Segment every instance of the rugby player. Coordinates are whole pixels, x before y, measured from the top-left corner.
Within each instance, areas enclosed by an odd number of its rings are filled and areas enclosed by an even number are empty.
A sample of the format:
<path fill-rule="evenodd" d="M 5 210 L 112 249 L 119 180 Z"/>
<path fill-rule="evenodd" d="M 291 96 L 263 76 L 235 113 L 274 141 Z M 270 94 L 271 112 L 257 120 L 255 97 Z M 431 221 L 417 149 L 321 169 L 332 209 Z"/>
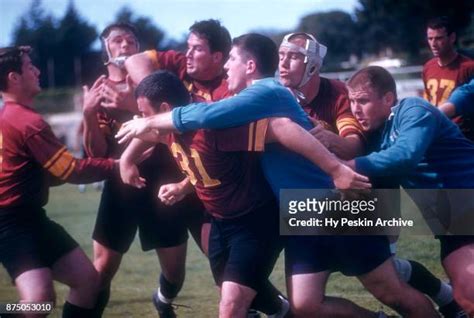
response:
<path fill-rule="evenodd" d="M 5 104 L 0 113 L 0 261 L 7 270 L 17 289 L 22 302 L 34 302 L 55 301 L 53 279 L 63 283 L 70 287 L 63 311 L 63 317 L 101 317 L 94 308 L 97 298 L 99 280 L 97 271 L 74 239 L 58 224 L 48 218 L 43 207 L 48 201 L 49 186 L 65 182 L 80 183 L 99 181 L 113 175 L 115 164 L 114 159 L 76 159 L 71 154 L 52 132 L 51 128 L 33 108 L 34 97 L 40 92 L 39 79 L 40 71 L 31 63 L 29 47 L 9 47 L 0 49 L 0 89 Z"/>
<path fill-rule="evenodd" d="M 171 208 L 157 200 L 155 192 L 158 187 L 165 184 L 175 184 L 179 186 L 183 176 L 164 145 L 158 145 L 150 149 L 140 165 L 140 171 L 148 180 L 147 187 L 138 190 L 123 184 L 118 176 L 105 182 L 93 235 L 94 243 L 94 265 L 101 276 L 101 289 L 98 306 L 104 310 L 110 296 L 110 285 L 120 265 L 123 256 L 131 246 L 138 228 L 143 251 L 155 249 L 161 266 L 159 285 L 153 299 L 161 317 L 174 317 L 173 308 L 170 303 L 177 296 L 184 282 L 187 241 L 187 219 L 201 223 L 202 207 L 191 195 Z M 84 143 L 87 154 L 91 157 L 104 157 L 119 158 L 125 147 L 116 143 L 114 136 L 121 124 L 139 113 L 133 93 L 133 88 L 130 78 L 121 64 L 124 58 L 139 52 L 139 44 L 135 28 L 131 25 L 122 23 L 108 25 L 101 34 L 104 62 L 107 67 L 108 77 L 100 76 L 91 88 L 84 87 Z"/>
<path fill-rule="evenodd" d="M 188 48 L 185 54 L 171 50 L 167 51 L 152 50 L 133 55 L 125 61 L 125 66 L 133 81 L 138 84 L 144 77 L 157 70 L 167 70 L 176 74 L 184 83 L 194 102 L 215 101 L 231 96 L 227 89 L 226 75 L 223 66 L 229 54 L 231 43 L 230 35 L 227 29 L 216 20 L 211 19 L 196 22 L 190 27 L 187 42 Z M 182 188 L 186 189 L 184 182 L 178 186 L 172 184 L 163 186 L 160 190 L 159 194 L 166 204 L 171 204 L 170 197 L 173 202 L 179 195 L 175 192 Z M 206 217 L 201 225 L 200 247 L 207 255 L 210 223 Z M 153 298 L 156 307 L 166 307 L 163 302 L 171 302 L 172 298 L 158 297 L 159 291 Z M 199 224 L 193 223 L 190 227 L 191 232 L 197 232 Z M 197 206 L 201 203 L 196 201 Z"/>
<path fill-rule="evenodd" d="M 375 137 L 372 151 L 369 155 L 357 158 L 349 163 L 358 171 L 372 177 L 384 176 L 394 178 L 406 189 L 474 189 L 474 145 L 462 135 L 459 129 L 438 110 L 422 99 L 418 98 L 408 98 L 397 101 L 395 81 L 388 71 L 380 67 L 367 67 L 355 73 L 347 83 L 352 111 L 366 132 Z M 441 258 L 443 266 L 451 281 L 454 297 L 461 307 L 470 315 L 474 315 L 474 273 L 472 269 L 474 262 L 474 235 L 450 235 L 448 236 L 438 236 L 441 246 Z M 455 220 L 463 210 L 451 209 L 451 221 Z M 465 196 L 464 205 L 468 202 Z M 414 196 L 415 202 L 420 201 Z"/>
<path fill-rule="evenodd" d="M 372 238 L 360 237 L 307 237 L 301 240 L 295 239 L 286 244 L 286 267 L 288 279 L 289 293 L 293 314 L 299 316 L 313 316 L 319 314 L 338 314 L 345 317 L 377 317 L 377 314 L 361 308 L 346 300 L 326 297 L 324 291 L 326 283 L 331 271 L 340 270 L 348 274 L 358 275 L 363 284 L 380 300 L 408 317 L 435 317 L 436 313 L 427 299 L 404 283 L 400 281 L 391 261 L 388 243 L 385 237 Z M 271 43 L 270 39 L 258 34 L 247 34 L 234 39 L 233 46 L 227 63 L 229 90 L 239 94 L 225 100 L 208 104 L 201 103 L 175 108 L 170 112 L 132 121 L 123 126 L 117 137 L 124 140 L 146 134 L 153 130 L 186 132 L 202 128 L 211 129 L 231 127 L 268 117 L 288 117 L 309 131 L 313 126 L 290 92 L 272 78 L 263 78 L 263 76 L 273 76 L 273 71 L 259 72 L 262 68 L 266 69 L 270 60 L 278 60 L 278 53 L 275 45 L 266 44 L 267 49 L 263 50 L 263 43 Z M 327 163 L 319 168 L 300 155 L 310 158 L 316 153 L 314 143 L 305 141 L 307 133 L 300 129 L 299 137 L 293 136 L 284 145 L 298 153 L 290 152 L 280 144 L 272 143 L 267 146 L 261 158 L 262 165 L 266 178 L 278 198 L 281 189 L 330 189 L 337 185 L 351 186 L 347 182 L 339 183 L 336 178 L 333 182 L 327 173 L 334 175 Z M 287 119 L 281 123 L 284 128 L 288 128 L 291 121 Z M 349 252 L 353 257 L 343 257 Z M 278 131 L 278 127 L 274 127 L 273 131 Z"/>
<path fill-rule="evenodd" d="M 300 104 L 303 108 L 316 122 L 315 127 L 311 131 L 324 145 L 341 159 L 352 159 L 358 155 L 362 155 L 365 151 L 365 139 L 361 127 L 351 112 L 347 90 L 344 83 L 336 80 L 327 79 L 319 76 L 319 70 L 323 62 L 327 49 L 324 45 L 320 44 L 313 35 L 305 33 L 291 33 L 286 35 L 280 45 L 279 52 L 280 59 L 279 66 L 280 81 L 283 85 L 292 89 Z M 431 297 L 440 307 L 440 311 L 447 317 L 455 317 L 460 310 L 453 299 L 451 287 L 437 278 L 421 264 L 415 261 L 395 258 L 396 268 L 400 275 L 407 283 Z M 389 206 L 395 206 L 395 202 L 399 200 L 394 188 L 392 197 L 385 199 L 390 200 Z M 379 179 L 376 187 L 393 187 L 386 182 L 382 185 Z M 396 248 L 396 243 L 392 243 L 390 248 Z"/>
<path fill-rule="evenodd" d="M 319 72 L 326 54 L 327 48 L 316 40 L 312 34 L 298 32 L 287 34 L 280 45 L 279 50 L 279 70 L 280 82 L 293 91 L 300 104 L 309 116 L 315 120 L 315 127 L 311 131 L 328 149 L 340 158 L 350 159 L 364 152 L 364 139 L 361 127 L 351 113 L 345 84 L 339 81 L 320 77 Z"/>
<path fill-rule="evenodd" d="M 438 17 L 429 21 L 427 25 L 427 41 L 434 57 L 427 62 L 424 66 L 422 76 L 425 89 L 424 94 L 424 98 L 433 105 L 438 106 L 446 102 L 452 91 L 461 84 L 467 83 L 470 79 L 474 77 L 474 61 L 467 57 L 457 52 L 455 48 L 456 37 L 456 33 L 451 23 L 447 17 Z M 461 130 L 468 139 L 474 140 L 474 129 L 472 119 L 468 116 L 456 116 L 452 120 L 460 126 Z"/>

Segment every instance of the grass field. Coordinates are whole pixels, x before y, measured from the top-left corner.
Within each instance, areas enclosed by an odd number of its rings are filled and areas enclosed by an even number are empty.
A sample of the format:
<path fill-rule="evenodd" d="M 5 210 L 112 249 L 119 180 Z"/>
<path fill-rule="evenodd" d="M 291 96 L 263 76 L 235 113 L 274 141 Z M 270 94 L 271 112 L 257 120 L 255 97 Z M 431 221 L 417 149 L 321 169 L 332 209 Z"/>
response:
<path fill-rule="evenodd" d="M 121 267 L 113 283 L 111 299 L 103 317 L 157 317 L 150 298 L 152 291 L 156 286 L 156 282 L 159 271 L 159 266 L 155 252 L 143 253 L 136 239 L 131 249 L 124 257 Z M 66 185 L 52 189 L 49 202 L 46 208 L 49 216 L 65 227 L 68 232 L 77 240 L 88 255 L 92 256 L 91 234 L 95 219 L 100 194 L 88 185 L 86 193 L 79 193 L 76 186 L 70 185 Z M 183 289 L 176 301 L 192 308 L 179 308 L 177 312 L 179 317 L 217 317 L 218 294 L 214 286 L 207 261 L 191 239 L 190 239 L 187 263 L 187 275 Z M 399 244 L 399 256 L 415 259 L 423 263 L 438 276 L 445 277 L 439 262 L 439 256 L 438 243 L 432 237 L 424 236 L 402 237 Z M 356 279 L 344 277 L 335 273 L 331 278 L 327 290 L 329 295 L 346 297 L 362 305 L 374 310 L 378 310 L 383 306 L 366 293 Z M 15 289 L 11 284 L 8 276 L 2 266 L 0 270 L 0 303 L 16 301 L 17 297 Z M 283 261 L 281 256 L 272 275 L 272 280 L 279 289 L 284 290 L 284 282 Z M 53 313 L 50 317 L 61 317 L 61 309 L 67 290 L 62 284 L 56 284 L 57 300 L 57 306 Z"/>

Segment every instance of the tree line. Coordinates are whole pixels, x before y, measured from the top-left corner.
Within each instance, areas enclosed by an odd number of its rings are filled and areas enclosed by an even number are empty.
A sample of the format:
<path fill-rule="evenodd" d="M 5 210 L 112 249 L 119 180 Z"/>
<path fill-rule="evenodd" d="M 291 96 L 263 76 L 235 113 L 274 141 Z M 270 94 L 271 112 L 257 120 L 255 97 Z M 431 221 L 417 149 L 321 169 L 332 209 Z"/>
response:
<path fill-rule="evenodd" d="M 372 56 L 391 55 L 402 58 L 411 63 L 420 64 L 429 57 L 425 36 L 425 25 L 429 18 L 442 15 L 450 16 L 458 32 L 458 42 L 461 47 L 474 48 L 474 1 L 470 0 L 359 0 L 354 12 L 335 11 L 312 13 L 302 18 L 295 30 L 263 31 L 278 44 L 286 33 L 300 31 L 312 33 L 329 48 L 323 71 L 334 70 L 340 68 L 341 62 L 353 59 L 357 61 Z M 33 58 L 43 74 L 41 83 L 43 87 L 70 87 L 92 82 L 104 70 L 99 52 L 93 49 L 93 43 L 97 40 L 98 32 L 95 26 L 87 22 L 80 14 L 71 0 L 62 18 L 56 19 L 43 8 L 41 0 L 32 0 L 31 6 L 20 19 L 13 32 L 13 45 L 31 45 L 35 49 Z M 122 7 L 112 21 L 133 23 L 139 32 L 141 49 L 172 49 L 183 50 L 186 46 L 185 39 L 165 41 L 165 32 L 161 29 L 148 17 L 136 15 L 129 7 Z"/>

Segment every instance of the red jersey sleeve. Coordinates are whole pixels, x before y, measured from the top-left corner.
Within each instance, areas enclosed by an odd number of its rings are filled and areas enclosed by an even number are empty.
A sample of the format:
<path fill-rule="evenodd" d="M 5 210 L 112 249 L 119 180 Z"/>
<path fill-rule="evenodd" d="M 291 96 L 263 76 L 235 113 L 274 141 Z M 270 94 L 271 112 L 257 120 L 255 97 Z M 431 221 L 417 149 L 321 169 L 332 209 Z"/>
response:
<path fill-rule="evenodd" d="M 186 72 L 186 58 L 184 54 L 173 50 L 165 51 L 150 50 L 145 52 L 149 58 L 152 62 L 156 70 L 167 70 L 175 74 L 182 80 L 184 79 Z"/>
<path fill-rule="evenodd" d="M 41 164 L 41 166 L 54 176 L 66 182 L 75 183 L 85 183 L 103 180 L 114 173 L 115 163 L 113 159 L 98 159 L 94 158 L 80 159 L 76 159 L 56 137 L 49 126 L 44 121 L 38 132 L 27 137 L 25 141 L 25 145 L 34 159 Z"/>
<path fill-rule="evenodd" d="M 361 126 L 360 125 L 353 115 L 350 108 L 350 103 L 347 94 L 340 94 L 337 98 L 335 106 L 336 108 L 336 124 L 338 132 L 341 137 L 345 137 L 349 135 L 354 134 L 364 138 Z"/>
<path fill-rule="evenodd" d="M 255 122 L 250 123 L 246 125 L 233 128 L 219 130 L 215 130 L 215 135 L 216 147 L 218 151 L 229 152 L 243 151 L 256 152 L 263 152 L 265 149 L 265 144 L 266 134 L 268 127 L 269 119 L 265 118 Z"/>

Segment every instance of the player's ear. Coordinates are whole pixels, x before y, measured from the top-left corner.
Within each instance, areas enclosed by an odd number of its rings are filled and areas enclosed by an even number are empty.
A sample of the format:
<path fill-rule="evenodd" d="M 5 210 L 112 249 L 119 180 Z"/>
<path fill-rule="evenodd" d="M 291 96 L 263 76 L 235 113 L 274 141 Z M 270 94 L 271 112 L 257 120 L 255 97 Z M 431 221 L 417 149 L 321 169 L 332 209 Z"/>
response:
<path fill-rule="evenodd" d="M 218 52 L 218 51 L 213 53 L 213 62 L 217 64 L 222 64 L 226 61 L 223 60 L 223 56 L 222 52 Z"/>
<path fill-rule="evenodd" d="M 393 92 L 386 92 L 383 97 L 383 101 L 386 106 L 388 107 L 392 107 L 395 103 L 395 96 Z"/>
<path fill-rule="evenodd" d="M 248 59 L 248 61 L 246 63 L 246 74 L 249 75 L 255 73 L 257 70 L 257 66 L 254 60 L 252 59 Z"/>
<path fill-rule="evenodd" d="M 7 76 L 8 83 L 9 82 L 14 83 L 18 83 L 18 82 L 20 79 L 20 74 L 16 72 L 9 72 Z"/>
<path fill-rule="evenodd" d="M 172 108 L 170 104 L 166 102 L 162 102 L 160 105 L 160 112 L 167 112 L 171 111 Z"/>

